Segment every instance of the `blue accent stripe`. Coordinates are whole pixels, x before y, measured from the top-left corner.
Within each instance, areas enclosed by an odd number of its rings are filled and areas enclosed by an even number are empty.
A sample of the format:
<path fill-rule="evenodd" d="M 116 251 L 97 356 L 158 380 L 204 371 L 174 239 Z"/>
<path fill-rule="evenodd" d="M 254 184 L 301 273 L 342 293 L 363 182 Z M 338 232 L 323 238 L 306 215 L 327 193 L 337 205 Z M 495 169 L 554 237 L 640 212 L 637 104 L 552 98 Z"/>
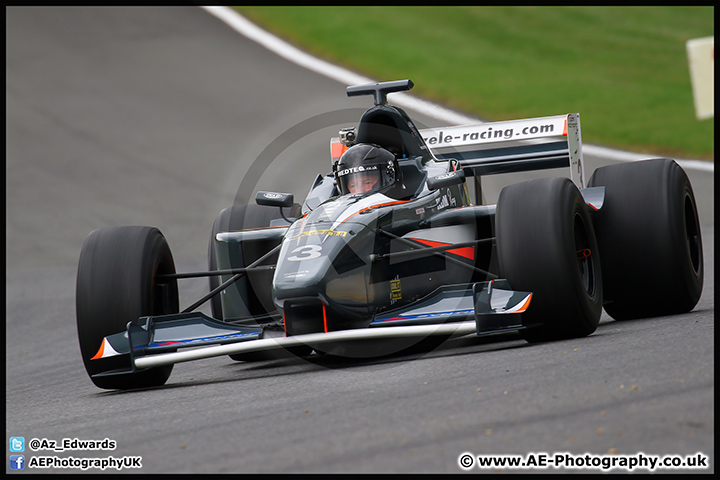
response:
<path fill-rule="evenodd" d="M 168 346 L 179 346 L 177 345 L 186 346 L 196 344 L 209 343 L 213 343 L 247 337 L 257 337 L 259 332 L 250 332 L 248 333 L 238 333 L 214 336 L 181 340 L 169 340 L 165 342 L 158 342 L 148 345 L 147 348 L 160 348 Z"/>
<path fill-rule="evenodd" d="M 474 309 L 469 309 L 465 310 L 452 311 L 438 312 L 433 312 L 421 314 L 409 315 L 400 316 L 382 319 L 378 319 L 372 322 L 371 324 L 388 322 L 392 321 L 411 320 L 429 318 L 444 317 L 456 315 L 465 315 L 474 314 Z"/>

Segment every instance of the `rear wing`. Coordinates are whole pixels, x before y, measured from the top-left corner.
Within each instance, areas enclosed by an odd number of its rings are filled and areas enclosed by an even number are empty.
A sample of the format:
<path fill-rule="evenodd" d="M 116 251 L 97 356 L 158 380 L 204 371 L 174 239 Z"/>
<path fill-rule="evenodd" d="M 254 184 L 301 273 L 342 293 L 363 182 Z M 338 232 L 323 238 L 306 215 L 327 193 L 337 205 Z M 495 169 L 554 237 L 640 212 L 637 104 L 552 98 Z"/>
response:
<path fill-rule="evenodd" d="M 439 159 L 456 158 L 467 172 L 468 168 L 476 176 L 555 168 L 570 167 L 570 179 L 581 189 L 585 188 L 586 182 L 582 154 L 582 145 L 579 113 L 537 118 L 425 129 L 419 132 L 435 157 Z"/>

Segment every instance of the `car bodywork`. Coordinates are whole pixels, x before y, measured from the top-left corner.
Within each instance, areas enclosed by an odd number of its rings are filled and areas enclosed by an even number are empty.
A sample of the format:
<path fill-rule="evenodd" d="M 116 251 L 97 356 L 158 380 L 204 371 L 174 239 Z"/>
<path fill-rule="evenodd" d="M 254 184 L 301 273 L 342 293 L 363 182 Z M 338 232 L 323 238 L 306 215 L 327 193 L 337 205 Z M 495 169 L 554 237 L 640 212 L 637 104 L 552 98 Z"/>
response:
<path fill-rule="evenodd" d="M 282 318 L 286 335 L 399 325 L 424 324 L 476 319 L 473 288 L 482 290 L 498 277 L 495 273 L 493 236 L 495 205 L 476 205 L 471 201 L 464 174 L 485 175 L 543 168 L 570 167 L 575 182 L 597 209 L 602 205 L 603 188 L 587 189 L 584 184 L 578 115 L 574 114 L 547 118 L 419 131 L 403 110 L 386 104 L 384 94 L 398 87 L 410 88 L 408 83 L 390 82 L 382 84 L 348 88 L 349 94 L 373 94 L 377 103 L 362 116 L 356 134 L 356 142 L 379 144 L 397 155 L 402 169 L 404 193 L 337 196 L 332 174 L 318 176 L 303 205 L 303 216 L 289 226 L 217 234 L 218 268 L 233 268 L 233 260 L 227 256 L 239 250 L 222 244 L 264 243 L 263 251 L 280 245 L 274 277 L 264 288 Z M 242 301 L 227 290 L 223 296 L 224 318 L 243 319 Z M 518 140 L 552 138 L 552 143 L 518 145 Z M 272 205 L 265 196 L 276 195 L 260 192 L 257 201 Z M 498 148 L 498 140 L 515 144 Z M 484 143 L 496 146 L 491 149 L 479 149 Z"/>
<path fill-rule="evenodd" d="M 363 355 L 372 356 L 388 351 L 371 347 L 385 339 L 440 337 L 471 334 L 482 335 L 532 328 L 536 325 L 524 322 L 522 314 L 533 307 L 533 291 L 519 291 L 498 275 L 495 229 L 496 204 L 482 204 L 482 176 L 563 167 L 591 213 L 601 210 L 605 199 L 605 188 L 586 186 L 579 115 L 575 113 L 550 117 L 419 130 L 403 109 L 387 104 L 387 94 L 412 89 L 412 82 L 408 80 L 349 87 L 348 95 L 372 95 L 375 105 L 364 113 L 356 128 L 341 132 L 344 138 L 330 141 L 334 160 L 352 143 L 375 143 L 394 153 L 402 171 L 402 184 L 392 191 L 339 195 L 332 172 L 317 177 L 303 203 L 300 217 L 287 219 L 281 209 L 293 205 L 293 195 L 263 190 L 256 195 L 257 204 L 280 209 L 279 219 L 261 227 L 246 230 L 217 232 L 212 242 L 218 270 L 210 272 L 164 275 L 175 279 L 208 275 L 220 276 L 219 286 L 182 313 L 142 317 L 129 321 L 126 330 L 105 336 L 94 359 L 123 355 L 128 357 L 128 368 L 96 374 L 102 376 L 131 373 L 149 368 L 202 358 L 308 346 L 319 352 L 348 353 L 341 345 L 364 340 Z M 265 274 L 253 286 L 268 314 L 253 315 L 241 291 L 232 287 L 240 280 L 261 269 Z M 218 320 L 196 311 L 197 307 L 215 295 L 221 295 L 222 311 Z M 242 256 L 248 250 L 261 252 L 250 262 Z M 467 180 L 474 182 L 472 199 Z"/>

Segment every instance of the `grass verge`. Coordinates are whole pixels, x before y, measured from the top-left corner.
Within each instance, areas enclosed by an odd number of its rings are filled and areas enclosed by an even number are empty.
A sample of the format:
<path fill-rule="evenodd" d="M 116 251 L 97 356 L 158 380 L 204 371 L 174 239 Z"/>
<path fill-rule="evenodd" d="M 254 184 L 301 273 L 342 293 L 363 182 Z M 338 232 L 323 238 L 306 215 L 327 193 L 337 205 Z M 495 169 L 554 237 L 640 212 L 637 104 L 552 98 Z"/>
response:
<path fill-rule="evenodd" d="M 413 93 L 487 120 L 502 120 L 580 112 L 583 126 L 583 141 L 650 154 L 707 159 L 714 159 L 714 119 L 699 121 L 695 116 L 685 44 L 688 39 L 714 35 L 714 7 L 485 7 L 467 6 L 445 7 L 314 7 L 235 7 L 247 18 L 308 52 L 380 81 L 410 78 L 416 84 Z"/>

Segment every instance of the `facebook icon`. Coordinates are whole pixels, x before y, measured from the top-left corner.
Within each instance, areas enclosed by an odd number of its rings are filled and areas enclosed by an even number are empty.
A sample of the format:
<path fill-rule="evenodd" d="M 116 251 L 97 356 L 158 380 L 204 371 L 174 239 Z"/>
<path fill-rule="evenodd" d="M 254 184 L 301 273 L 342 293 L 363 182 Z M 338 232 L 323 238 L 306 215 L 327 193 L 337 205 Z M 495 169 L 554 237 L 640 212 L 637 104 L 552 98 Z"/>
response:
<path fill-rule="evenodd" d="M 9 464 L 10 470 L 24 470 L 25 459 L 24 455 L 10 455 L 10 462 Z"/>

